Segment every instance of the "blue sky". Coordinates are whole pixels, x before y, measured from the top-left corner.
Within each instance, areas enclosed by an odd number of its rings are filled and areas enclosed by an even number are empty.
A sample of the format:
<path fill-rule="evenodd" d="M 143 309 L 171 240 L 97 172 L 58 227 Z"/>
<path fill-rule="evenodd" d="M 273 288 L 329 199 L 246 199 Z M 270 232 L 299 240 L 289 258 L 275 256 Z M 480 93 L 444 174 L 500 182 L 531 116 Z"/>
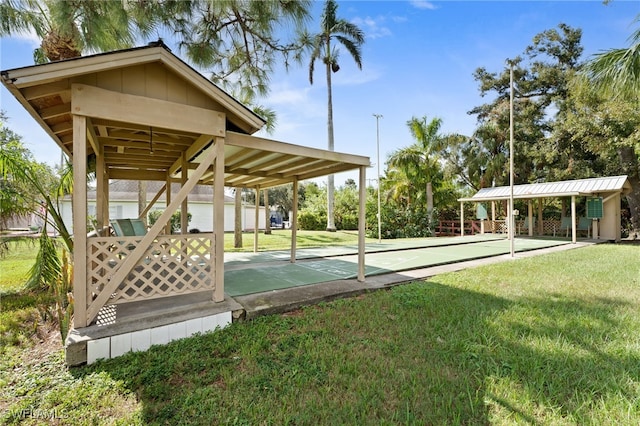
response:
<path fill-rule="evenodd" d="M 633 20 L 640 12 L 640 2 L 616 0 L 605 6 L 601 1 L 433 1 L 339 1 L 338 15 L 358 25 L 365 32 L 366 40 L 363 50 L 363 69 L 359 71 L 346 51 L 340 55 L 341 70 L 333 76 L 333 102 L 336 151 L 369 156 L 374 164 L 378 161 L 376 154 L 376 120 L 372 114 L 379 114 L 381 165 L 389 153 L 414 142 L 405 123 L 413 116 L 443 119 L 442 133 L 456 132 L 470 135 L 475 128 L 476 118 L 467 114 L 472 108 L 490 100 L 481 98 L 472 72 L 479 67 L 486 67 L 489 71 L 498 72 L 505 68 L 505 60 L 521 54 L 535 35 L 562 22 L 583 30 L 584 59 L 602 50 L 628 46 L 628 38 L 634 29 Z M 318 62 L 313 86 L 308 82 L 308 63 L 288 70 L 281 69 L 272 77 L 271 92 L 261 103 L 275 110 L 278 115 L 278 124 L 275 133 L 263 136 L 282 141 L 318 148 L 327 147 L 327 107 L 324 71 Z M 10 118 L 9 127 L 21 136 L 38 161 L 54 164 L 60 159 L 59 149 L 2 85 L 0 107 Z M 0 69 L 32 65 L 32 52 L 38 42 L 27 37 L 1 39 Z M 314 2 L 312 32 L 317 29 L 323 2 Z M 348 173 L 335 176 L 337 185 L 357 175 Z M 376 172 L 374 167 L 368 173 L 368 178 L 375 178 Z"/>

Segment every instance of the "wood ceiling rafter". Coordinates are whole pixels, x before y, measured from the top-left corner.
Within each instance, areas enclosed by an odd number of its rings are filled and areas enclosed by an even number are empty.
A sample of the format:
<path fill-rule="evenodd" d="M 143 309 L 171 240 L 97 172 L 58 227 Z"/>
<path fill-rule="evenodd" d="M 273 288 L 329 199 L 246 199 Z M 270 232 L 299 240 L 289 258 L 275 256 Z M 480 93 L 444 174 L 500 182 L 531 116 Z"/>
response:
<path fill-rule="evenodd" d="M 59 82 L 51 83 L 46 85 L 27 87 L 22 90 L 23 95 L 27 100 L 32 101 L 41 98 L 49 97 L 58 95 L 63 99 L 71 99 L 69 79 L 66 79 Z"/>
<path fill-rule="evenodd" d="M 265 154 L 262 152 L 254 152 L 253 154 L 242 160 L 231 166 L 226 167 L 225 169 L 231 172 L 235 170 L 239 170 L 240 169 L 244 170 L 248 170 L 246 166 L 260 160 Z"/>
<path fill-rule="evenodd" d="M 146 151 L 147 155 L 149 152 L 149 142 L 132 142 L 128 141 L 107 139 L 98 136 L 99 143 L 104 144 L 106 151 L 116 152 L 118 148 L 127 148 L 127 152 L 137 153 L 137 151 Z M 159 145 L 161 144 L 156 145 L 154 140 L 153 150 L 155 155 L 160 152 L 160 155 L 172 153 L 182 152 L 185 149 L 165 144 Z M 175 154 L 171 154 L 173 157 L 175 160 Z"/>
<path fill-rule="evenodd" d="M 268 170 L 273 169 L 282 164 L 290 161 L 295 158 L 300 158 L 295 156 L 286 154 L 287 155 L 281 155 L 269 161 L 264 162 L 257 166 L 248 169 L 249 173 L 252 173 L 259 170 Z"/>

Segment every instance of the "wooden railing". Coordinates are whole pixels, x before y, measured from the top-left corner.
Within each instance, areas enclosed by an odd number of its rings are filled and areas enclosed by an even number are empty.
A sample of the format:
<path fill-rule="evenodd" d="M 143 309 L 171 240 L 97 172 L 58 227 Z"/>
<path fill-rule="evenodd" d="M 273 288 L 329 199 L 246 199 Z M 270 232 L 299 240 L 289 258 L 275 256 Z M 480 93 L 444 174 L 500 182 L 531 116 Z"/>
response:
<path fill-rule="evenodd" d="M 175 295 L 214 289 L 214 260 L 215 236 L 212 232 L 203 234 L 175 235 L 158 236 L 151 244 L 111 295 L 105 305 L 174 296 Z M 91 306 L 95 299 L 103 290 L 127 258 L 141 241 L 142 237 L 94 237 L 87 240 L 87 309 Z"/>
<path fill-rule="evenodd" d="M 444 221 L 440 221 L 436 227 L 435 232 L 436 236 L 445 236 L 449 235 L 453 236 L 457 236 L 461 235 L 460 228 L 461 230 L 460 220 L 451 220 L 447 221 L 443 220 Z M 469 220 L 464 222 L 464 235 L 472 235 L 481 232 L 480 221 L 473 220 Z"/>

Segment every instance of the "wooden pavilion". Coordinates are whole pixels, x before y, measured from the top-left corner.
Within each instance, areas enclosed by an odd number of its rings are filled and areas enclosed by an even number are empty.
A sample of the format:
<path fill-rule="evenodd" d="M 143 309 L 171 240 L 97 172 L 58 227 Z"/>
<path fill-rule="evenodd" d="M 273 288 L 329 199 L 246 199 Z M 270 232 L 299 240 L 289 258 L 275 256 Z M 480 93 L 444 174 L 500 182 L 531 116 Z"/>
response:
<path fill-rule="evenodd" d="M 2 71 L 2 82 L 23 106 L 72 160 L 74 176 L 73 206 L 74 250 L 73 256 L 74 276 L 73 289 L 75 301 L 74 328 L 81 329 L 93 325 L 102 309 L 112 305 L 207 291 L 214 302 L 224 301 L 223 235 L 224 231 L 224 187 L 249 187 L 258 190 L 293 182 L 295 201 L 299 181 L 358 168 L 360 193 L 358 280 L 364 281 L 365 172 L 370 163 L 367 157 L 310 148 L 251 136 L 265 124 L 264 120 L 198 73 L 159 42 L 148 46 Z M 159 219 L 143 236 L 114 236 L 109 233 L 109 179 L 152 180 L 167 183 L 157 197 L 176 181 L 182 186 L 176 194 L 166 193 L 167 208 Z M 171 215 L 180 209 L 185 213 L 189 192 L 198 184 L 208 184 L 214 187 L 212 234 L 187 234 L 185 222 L 182 234 L 171 236 L 168 225 Z M 87 228 L 87 176 L 94 161 L 98 196 L 96 210 L 97 233 L 80 232 Z M 291 261 L 295 261 L 296 209 L 294 202 L 292 230 Z"/>
<path fill-rule="evenodd" d="M 551 182 L 514 185 L 513 190 L 513 199 L 527 201 L 527 209 L 526 216 L 522 224 L 528 235 L 534 235 L 534 229 L 538 235 L 551 234 L 556 235 L 562 230 L 571 235 L 572 242 L 576 243 L 578 230 L 584 230 L 594 239 L 621 241 L 621 197 L 631 191 L 631 185 L 626 175 Z M 483 188 L 471 197 L 458 199 L 461 204 L 461 224 L 464 223 L 464 202 L 482 203 L 491 202 L 491 223 L 496 225 L 495 202 L 507 202 L 511 195 L 511 188 L 507 186 Z M 570 216 L 566 216 L 567 221 L 543 220 L 542 201 L 547 198 L 570 199 Z M 576 209 L 576 201 L 579 196 L 587 200 L 587 206 L 594 205 L 594 211 L 587 211 L 585 216 L 578 217 Z M 501 227 L 507 232 L 516 232 L 515 221 L 502 221 Z M 533 202 L 537 201 L 537 214 L 534 215 Z M 492 226 L 494 232 L 497 226 Z"/>

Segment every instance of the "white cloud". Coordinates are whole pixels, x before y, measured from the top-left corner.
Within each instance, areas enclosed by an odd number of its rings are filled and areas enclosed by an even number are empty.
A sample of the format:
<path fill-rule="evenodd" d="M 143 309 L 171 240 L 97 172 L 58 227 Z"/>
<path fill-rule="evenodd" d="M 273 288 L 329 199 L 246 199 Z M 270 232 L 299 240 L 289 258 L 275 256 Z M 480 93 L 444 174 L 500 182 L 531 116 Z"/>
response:
<path fill-rule="evenodd" d="M 364 32 L 367 38 L 374 39 L 389 36 L 392 34 L 391 30 L 387 27 L 382 25 L 385 21 L 384 17 L 372 18 L 368 16 L 364 18 L 357 17 L 353 19 L 352 22 L 361 28 Z"/>
<path fill-rule="evenodd" d="M 424 0 L 411 0 L 410 3 L 413 7 L 420 9 L 433 10 L 437 9 L 437 6 L 435 5 L 431 2 Z"/>

